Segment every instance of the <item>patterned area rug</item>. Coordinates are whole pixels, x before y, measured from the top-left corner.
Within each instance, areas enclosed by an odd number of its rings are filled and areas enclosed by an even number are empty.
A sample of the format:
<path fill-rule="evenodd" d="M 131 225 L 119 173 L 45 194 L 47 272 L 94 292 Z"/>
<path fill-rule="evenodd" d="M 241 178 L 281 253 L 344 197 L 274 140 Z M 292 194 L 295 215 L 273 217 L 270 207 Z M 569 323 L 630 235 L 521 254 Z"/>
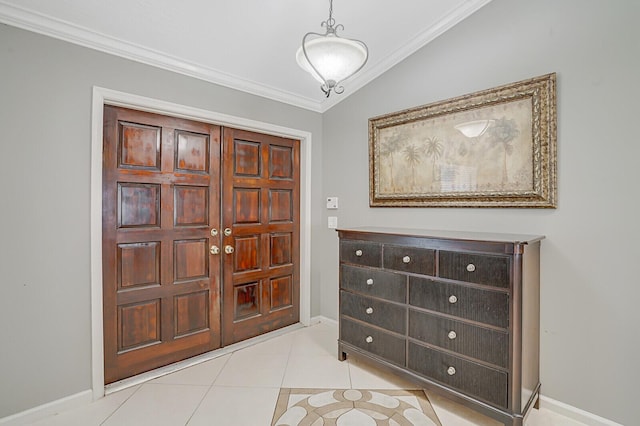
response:
<path fill-rule="evenodd" d="M 442 426 L 424 392 L 420 390 L 371 390 L 341 389 L 337 390 L 317 389 L 299 389 L 281 388 L 271 426 L 387 426 Z"/>

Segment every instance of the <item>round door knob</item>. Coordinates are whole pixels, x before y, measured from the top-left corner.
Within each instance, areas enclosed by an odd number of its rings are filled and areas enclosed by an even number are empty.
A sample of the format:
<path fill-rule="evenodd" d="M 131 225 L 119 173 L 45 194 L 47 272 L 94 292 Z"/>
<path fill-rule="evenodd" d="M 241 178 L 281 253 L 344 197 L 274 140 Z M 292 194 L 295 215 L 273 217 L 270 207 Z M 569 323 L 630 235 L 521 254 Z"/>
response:
<path fill-rule="evenodd" d="M 374 281 L 372 278 L 370 278 L 366 280 L 366 284 L 369 285 L 373 285 Z"/>
<path fill-rule="evenodd" d="M 220 250 L 218 246 L 214 245 L 213 244 L 210 248 L 210 252 L 212 255 L 216 255 L 220 253 Z"/>
<path fill-rule="evenodd" d="M 452 330 L 448 333 L 448 337 L 450 340 L 454 340 L 457 336 L 456 332 Z"/>
<path fill-rule="evenodd" d="M 476 269 L 475 265 L 472 263 L 471 263 L 466 266 L 466 270 L 469 272 L 474 272 Z"/>
<path fill-rule="evenodd" d="M 451 295 L 448 299 L 449 303 L 454 304 L 458 301 L 458 299 L 455 295 Z"/>
<path fill-rule="evenodd" d="M 410 263 L 411 259 L 410 256 L 404 256 L 402 260 L 403 262 L 403 263 L 407 264 Z"/>
<path fill-rule="evenodd" d="M 214 228 L 213 227 L 210 231 L 211 236 L 216 237 L 218 234 L 218 230 Z"/>
<path fill-rule="evenodd" d="M 361 257 L 363 254 L 362 250 L 357 250 L 356 249 L 355 254 L 357 257 Z"/>
<path fill-rule="evenodd" d="M 233 231 L 229 228 L 225 228 L 223 232 L 225 236 L 231 236 L 232 232 Z"/>
<path fill-rule="evenodd" d="M 448 375 L 452 376 L 456 374 L 456 370 L 453 366 L 449 366 L 451 367 L 448 367 L 447 372 Z"/>
<path fill-rule="evenodd" d="M 373 341 L 373 337 L 371 336 L 367 336 L 365 340 L 368 343 L 372 343 Z"/>
<path fill-rule="evenodd" d="M 226 254 L 230 254 L 234 253 L 234 248 L 232 246 L 228 245 L 226 245 L 224 249 Z"/>
<path fill-rule="evenodd" d="M 371 314 L 373 313 L 373 309 L 372 307 L 368 307 L 368 309 L 367 307 L 365 311 L 366 313 L 367 314 Z"/>

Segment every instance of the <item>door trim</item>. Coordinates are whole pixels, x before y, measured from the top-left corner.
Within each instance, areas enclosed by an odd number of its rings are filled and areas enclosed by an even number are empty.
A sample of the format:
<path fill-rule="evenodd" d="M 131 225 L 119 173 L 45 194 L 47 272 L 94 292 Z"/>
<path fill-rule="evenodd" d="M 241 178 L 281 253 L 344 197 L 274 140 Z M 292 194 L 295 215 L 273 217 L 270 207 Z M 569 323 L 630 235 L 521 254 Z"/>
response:
<path fill-rule="evenodd" d="M 103 111 L 106 104 L 236 128 L 290 138 L 299 139 L 301 152 L 300 171 L 301 186 L 300 195 L 300 323 L 306 326 L 310 324 L 311 283 L 311 247 L 310 243 L 311 229 L 311 150 L 312 136 L 310 132 L 186 106 L 100 87 L 93 86 L 91 121 L 91 207 L 90 211 L 91 235 L 90 247 L 91 277 L 90 281 L 91 295 L 91 333 L 92 391 L 94 401 L 105 395 L 104 372 L 102 263 L 102 171 Z"/>

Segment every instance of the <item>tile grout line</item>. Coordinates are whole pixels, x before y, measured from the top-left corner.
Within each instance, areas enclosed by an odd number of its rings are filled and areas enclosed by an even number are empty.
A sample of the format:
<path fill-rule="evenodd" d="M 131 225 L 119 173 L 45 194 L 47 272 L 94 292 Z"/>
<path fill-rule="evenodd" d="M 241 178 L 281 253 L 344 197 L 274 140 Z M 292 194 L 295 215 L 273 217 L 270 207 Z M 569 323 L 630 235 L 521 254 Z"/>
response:
<path fill-rule="evenodd" d="M 229 361 L 233 355 L 235 351 L 230 353 L 228 357 L 213 379 L 207 390 L 202 397 L 198 403 L 185 423 L 185 426 L 189 424 L 195 414 L 201 406 L 204 400 L 208 394 L 214 386 L 215 382 L 226 366 Z"/>
<path fill-rule="evenodd" d="M 137 386 L 137 389 L 133 392 L 112 411 L 111 412 L 100 424 L 101 426 L 105 424 L 119 409 L 141 389 L 142 385 L 142 384 Z"/>
<path fill-rule="evenodd" d="M 278 390 L 278 394 L 271 414 L 271 425 L 276 420 L 275 417 L 276 411 L 278 407 L 278 403 L 280 398 L 280 394 L 283 388 L 284 381 L 287 371 L 293 350 L 293 346 L 295 341 L 295 336 L 292 332 L 291 337 L 291 341 L 287 355 L 287 359 L 283 373 L 280 381 L 280 385 Z M 306 327 L 303 329 L 301 330 L 306 330 Z M 288 405 L 288 398 L 287 400 L 287 407 Z"/>
<path fill-rule="evenodd" d="M 284 379 L 291 359 L 291 354 L 293 351 L 293 347 L 295 340 L 295 334 L 294 336 L 292 332 L 291 339 L 292 339 L 289 348 L 287 355 L 287 360 L 285 364 L 285 368 L 281 377 L 279 389 L 282 389 L 284 383 Z M 274 414 L 275 412 L 275 406 L 274 408 Z M 306 329 L 301 329 L 304 330 Z"/>

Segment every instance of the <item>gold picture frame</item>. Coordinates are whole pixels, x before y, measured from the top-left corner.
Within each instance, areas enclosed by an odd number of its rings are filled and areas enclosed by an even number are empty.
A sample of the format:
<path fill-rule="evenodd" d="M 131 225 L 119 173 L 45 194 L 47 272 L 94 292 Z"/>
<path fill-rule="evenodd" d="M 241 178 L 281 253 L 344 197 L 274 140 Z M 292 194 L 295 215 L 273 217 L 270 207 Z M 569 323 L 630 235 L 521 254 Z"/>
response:
<path fill-rule="evenodd" d="M 371 207 L 486 207 L 557 208 L 556 159 L 556 74 L 552 73 L 530 79 L 414 108 L 369 119 L 369 179 Z"/>

